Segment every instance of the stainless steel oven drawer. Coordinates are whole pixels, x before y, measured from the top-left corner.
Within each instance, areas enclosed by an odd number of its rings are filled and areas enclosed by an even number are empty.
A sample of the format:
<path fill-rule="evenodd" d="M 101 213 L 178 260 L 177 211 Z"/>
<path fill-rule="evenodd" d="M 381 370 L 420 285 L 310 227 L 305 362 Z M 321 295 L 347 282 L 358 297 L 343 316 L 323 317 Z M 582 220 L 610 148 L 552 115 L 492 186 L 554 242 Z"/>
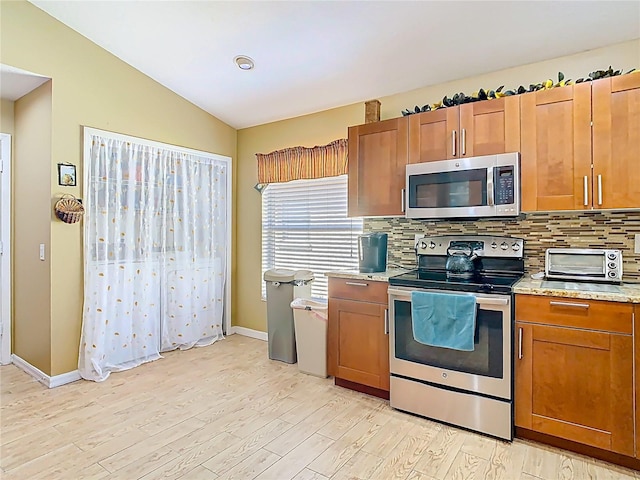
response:
<path fill-rule="evenodd" d="M 509 441 L 513 439 L 512 414 L 513 404 L 509 401 L 502 401 L 482 396 L 439 388 L 426 384 L 392 376 L 390 380 L 390 403 L 391 407 L 423 416 L 432 419 L 478 431 Z"/>

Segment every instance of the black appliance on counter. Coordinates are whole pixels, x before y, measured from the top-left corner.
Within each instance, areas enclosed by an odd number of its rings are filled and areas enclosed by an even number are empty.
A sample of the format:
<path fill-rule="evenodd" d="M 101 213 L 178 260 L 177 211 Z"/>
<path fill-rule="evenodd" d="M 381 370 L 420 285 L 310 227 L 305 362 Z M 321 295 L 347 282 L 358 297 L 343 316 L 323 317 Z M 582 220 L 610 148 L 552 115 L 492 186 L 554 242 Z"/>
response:
<path fill-rule="evenodd" d="M 509 237 L 475 236 L 426 236 L 416 235 L 417 270 L 389 278 L 390 368 L 390 404 L 394 408 L 508 440 L 513 439 L 513 355 L 514 312 L 512 287 L 524 275 L 523 240 Z M 434 292 L 455 295 L 474 295 L 476 303 L 476 326 L 473 351 L 464 351 L 427 345 L 416 341 L 412 331 L 412 292 Z M 457 255 L 465 255 L 473 270 L 462 276 L 450 258 Z"/>
<path fill-rule="evenodd" d="M 359 272 L 364 273 L 384 272 L 386 270 L 387 258 L 387 233 L 369 233 L 358 236 Z"/>

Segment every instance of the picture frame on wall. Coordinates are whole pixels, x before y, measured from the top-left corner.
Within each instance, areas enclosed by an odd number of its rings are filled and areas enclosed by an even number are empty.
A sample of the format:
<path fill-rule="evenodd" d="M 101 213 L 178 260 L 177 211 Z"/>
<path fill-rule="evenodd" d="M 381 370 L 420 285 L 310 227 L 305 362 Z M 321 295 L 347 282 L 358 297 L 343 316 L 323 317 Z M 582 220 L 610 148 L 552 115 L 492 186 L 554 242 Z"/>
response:
<path fill-rule="evenodd" d="M 76 166 L 72 164 L 68 163 L 58 163 L 58 184 L 61 186 L 76 186 Z"/>

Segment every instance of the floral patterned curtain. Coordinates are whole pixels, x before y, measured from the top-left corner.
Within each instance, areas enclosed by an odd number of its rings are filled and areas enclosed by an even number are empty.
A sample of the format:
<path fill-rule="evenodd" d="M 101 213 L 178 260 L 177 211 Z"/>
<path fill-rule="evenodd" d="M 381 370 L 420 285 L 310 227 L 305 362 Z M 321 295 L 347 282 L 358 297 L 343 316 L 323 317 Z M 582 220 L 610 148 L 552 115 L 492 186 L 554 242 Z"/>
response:
<path fill-rule="evenodd" d="M 84 379 L 104 381 L 111 372 L 122 370 L 159 358 L 162 351 L 208 345 L 224 337 L 222 329 L 227 251 L 227 234 L 231 224 L 227 214 L 229 166 L 226 159 L 202 152 L 193 153 L 131 141 L 104 132 L 105 136 L 85 134 L 90 146 L 84 161 L 87 170 L 84 231 L 85 281 L 83 320 L 79 358 L 79 372 Z"/>
<path fill-rule="evenodd" d="M 284 182 L 301 179 L 311 179 L 343 175 L 348 172 L 348 143 L 346 139 L 339 139 L 327 145 L 308 148 L 299 146 L 276 151 L 266 154 L 256 153 L 258 165 L 258 183 L 263 184 Z"/>

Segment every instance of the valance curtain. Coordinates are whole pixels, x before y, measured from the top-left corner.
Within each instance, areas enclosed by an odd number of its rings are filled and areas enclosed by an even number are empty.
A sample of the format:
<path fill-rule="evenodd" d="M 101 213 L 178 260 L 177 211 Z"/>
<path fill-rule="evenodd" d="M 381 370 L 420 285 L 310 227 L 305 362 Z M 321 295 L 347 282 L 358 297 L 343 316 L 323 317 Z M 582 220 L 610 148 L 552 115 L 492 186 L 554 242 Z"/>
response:
<path fill-rule="evenodd" d="M 258 183 L 262 184 L 286 182 L 293 180 L 322 178 L 346 174 L 348 170 L 348 143 L 346 139 L 339 139 L 327 145 L 310 148 L 302 147 L 294 147 L 276 151 L 266 154 L 256 154 L 258 165 Z"/>
<path fill-rule="evenodd" d="M 224 290 L 230 220 L 227 215 L 229 164 L 208 154 L 188 153 L 184 151 L 126 141 L 122 139 L 91 135 L 88 139 L 85 131 L 85 142 L 91 142 L 85 149 L 85 167 L 88 171 L 85 188 L 85 229 L 84 233 L 85 281 L 83 320 L 79 358 L 79 372 L 84 379 L 104 381 L 112 371 L 123 370 L 159 358 L 162 351 L 210 344 L 223 337 Z"/>

